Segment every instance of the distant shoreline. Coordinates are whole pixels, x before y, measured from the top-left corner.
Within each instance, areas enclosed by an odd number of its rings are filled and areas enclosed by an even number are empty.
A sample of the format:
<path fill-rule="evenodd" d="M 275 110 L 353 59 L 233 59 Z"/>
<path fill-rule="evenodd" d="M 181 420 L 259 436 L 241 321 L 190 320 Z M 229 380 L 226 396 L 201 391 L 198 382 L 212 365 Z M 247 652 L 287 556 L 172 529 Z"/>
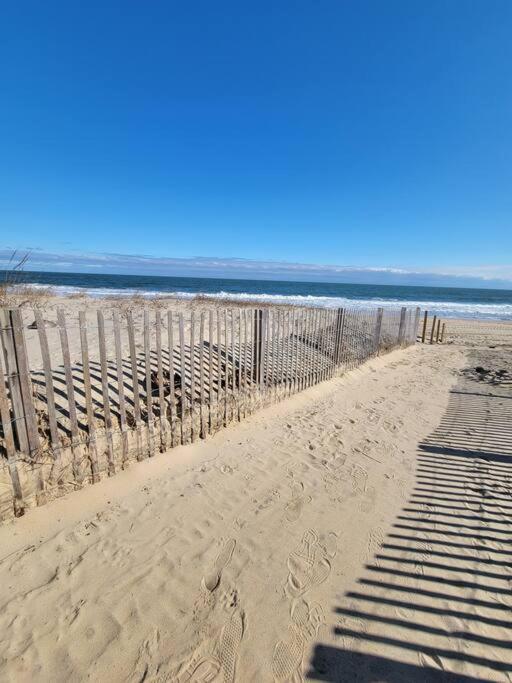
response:
<path fill-rule="evenodd" d="M 502 290 L 355 284 L 290 282 L 266 280 L 241 280 L 214 278 L 186 278 L 176 277 L 30 272 L 17 273 L 19 285 L 22 289 L 40 290 L 60 298 L 87 296 L 97 300 L 114 297 L 120 300 L 159 300 L 190 301 L 198 297 L 202 300 L 222 301 L 224 305 L 248 304 L 253 306 L 274 304 L 297 306 L 316 306 L 328 308 L 351 307 L 368 309 L 381 306 L 385 308 L 418 307 L 435 315 L 450 318 L 492 321 L 512 321 L 512 291 Z M 0 279 L 4 279 L 0 270 Z"/>

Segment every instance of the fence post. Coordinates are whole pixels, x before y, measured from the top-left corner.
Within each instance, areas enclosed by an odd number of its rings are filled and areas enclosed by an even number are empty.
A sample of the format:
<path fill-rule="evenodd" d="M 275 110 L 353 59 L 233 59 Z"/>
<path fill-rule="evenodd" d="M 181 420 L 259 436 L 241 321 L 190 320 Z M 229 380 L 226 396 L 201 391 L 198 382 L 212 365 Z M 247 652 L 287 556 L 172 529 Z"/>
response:
<path fill-rule="evenodd" d="M 343 335 L 344 315 L 344 308 L 338 308 L 336 312 L 335 331 L 335 365 L 338 366 L 340 356 L 342 339 Z"/>
<path fill-rule="evenodd" d="M 15 350 L 11 317 L 11 311 L 4 309 L 0 309 L 0 337 L 6 376 L 8 384 L 11 401 L 11 407 L 13 415 L 13 430 L 18 442 L 18 447 L 20 451 L 28 455 L 30 450 L 23 408 L 23 402 Z"/>
<path fill-rule="evenodd" d="M 443 323 L 442 326 L 441 331 L 441 335 L 440 342 L 442 343 L 444 342 L 444 338 L 445 332 L 446 323 Z"/>
<path fill-rule="evenodd" d="M 428 317 L 428 312 L 429 311 L 425 310 L 424 315 L 423 328 L 422 332 L 421 341 L 423 343 L 425 343 Z"/>
<path fill-rule="evenodd" d="M 414 321 L 414 328 L 411 335 L 411 339 L 410 340 L 411 344 L 415 344 L 417 342 L 418 330 L 419 323 L 421 311 L 420 307 L 417 307 L 416 310 Z"/>
<path fill-rule="evenodd" d="M 23 498 L 23 494 L 17 467 L 17 460 L 9 404 L 5 384 L 3 364 L 2 358 L 3 354 L 0 348 L 0 418 L 2 422 L 7 460 L 13 491 L 13 505 L 15 518 L 24 514 L 25 506 Z"/>
<path fill-rule="evenodd" d="M 382 325 L 384 309 L 380 306 L 377 311 L 377 317 L 375 330 L 374 335 L 374 353 L 378 355 L 380 348 L 380 341 Z"/>
<path fill-rule="evenodd" d="M 254 312 L 253 341 L 253 380 L 256 385 L 259 385 L 261 379 L 262 355 L 262 325 L 263 313 L 262 309 L 255 309 Z"/>
<path fill-rule="evenodd" d="M 434 315 L 433 320 L 430 339 L 430 344 L 433 344 L 434 340 L 435 328 L 436 328 L 437 316 Z"/>
<path fill-rule="evenodd" d="M 398 336 L 398 344 L 399 346 L 403 346 L 404 337 L 405 325 L 405 318 L 407 310 L 407 308 L 406 307 L 402 307 L 401 312 L 400 322 Z"/>
<path fill-rule="evenodd" d="M 438 343 L 439 342 L 440 334 L 441 319 L 439 318 L 437 322 L 436 339 L 436 343 Z"/>
<path fill-rule="evenodd" d="M 23 322 L 21 312 L 18 308 L 10 312 L 13 329 L 13 335 L 16 352 L 17 365 L 20 381 L 28 440 L 31 454 L 35 454 L 39 450 L 40 444 L 36 414 L 32 398 L 32 388 L 28 358 L 23 327 Z"/>

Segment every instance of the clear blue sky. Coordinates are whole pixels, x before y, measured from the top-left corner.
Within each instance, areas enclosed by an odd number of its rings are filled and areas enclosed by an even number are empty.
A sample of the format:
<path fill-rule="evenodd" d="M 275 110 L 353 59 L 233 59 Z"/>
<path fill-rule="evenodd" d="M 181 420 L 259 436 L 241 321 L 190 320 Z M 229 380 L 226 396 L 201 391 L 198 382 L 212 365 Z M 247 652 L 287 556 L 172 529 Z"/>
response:
<path fill-rule="evenodd" d="M 73 250 L 180 257 L 215 256 L 357 265 L 430 267 L 508 265 L 512 262 L 512 8 L 511 0 L 389 1 L 187 2 L 67 2 L 15 2 L 3 4 L 0 49 L 0 247 L 31 246 L 64 253 Z"/>

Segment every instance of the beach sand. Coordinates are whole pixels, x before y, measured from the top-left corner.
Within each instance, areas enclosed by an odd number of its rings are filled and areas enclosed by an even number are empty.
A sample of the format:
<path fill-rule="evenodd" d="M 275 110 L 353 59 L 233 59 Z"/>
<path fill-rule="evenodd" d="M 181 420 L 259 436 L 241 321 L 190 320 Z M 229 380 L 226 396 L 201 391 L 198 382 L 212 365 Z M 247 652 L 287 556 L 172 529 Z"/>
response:
<path fill-rule="evenodd" d="M 244 681 L 508 681 L 512 671 L 510 648 L 511 412 L 510 349 L 480 335 L 477 342 L 417 346 L 369 361 L 363 367 L 269 407 L 199 443 L 178 448 L 133 466 L 116 476 L 52 502 L 0 527 L 0 679 L 4 681 Z"/>

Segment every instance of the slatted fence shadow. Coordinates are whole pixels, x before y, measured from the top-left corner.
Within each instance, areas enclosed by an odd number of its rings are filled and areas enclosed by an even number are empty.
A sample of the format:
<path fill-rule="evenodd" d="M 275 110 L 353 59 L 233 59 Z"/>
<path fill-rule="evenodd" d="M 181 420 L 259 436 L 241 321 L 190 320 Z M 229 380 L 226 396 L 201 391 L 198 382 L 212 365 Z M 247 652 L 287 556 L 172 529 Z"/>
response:
<path fill-rule="evenodd" d="M 213 309 L 183 313 L 168 311 L 81 311 L 76 319 L 59 310 L 54 320 L 46 320 L 39 310 L 0 310 L 0 407 L 1 415 L 0 454 L 2 458 L 0 505 L 0 518 L 21 514 L 29 507 L 112 475 L 132 462 L 205 437 L 263 407 L 356 367 L 377 354 L 416 342 L 420 309 L 385 310 L 290 308 L 267 308 Z"/>
<path fill-rule="evenodd" d="M 409 496 L 380 545 L 350 588 L 333 608 L 330 619 L 332 640 L 315 644 L 306 679 L 314 681 L 374 683 L 393 683 L 509 681 L 512 675 L 510 616 L 510 580 L 512 520 L 512 383 L 499 370 L 482 378 L 471 372 L 462 373 L 457 386 L 450 391 L 448 404 L 439 425 L 417 446 L 416 477 Z M 481 352 L 467 354 L 470 369 L 481 362 Z M 491 355 L 488 362 L 498 369 L 504 355 Z"/>

